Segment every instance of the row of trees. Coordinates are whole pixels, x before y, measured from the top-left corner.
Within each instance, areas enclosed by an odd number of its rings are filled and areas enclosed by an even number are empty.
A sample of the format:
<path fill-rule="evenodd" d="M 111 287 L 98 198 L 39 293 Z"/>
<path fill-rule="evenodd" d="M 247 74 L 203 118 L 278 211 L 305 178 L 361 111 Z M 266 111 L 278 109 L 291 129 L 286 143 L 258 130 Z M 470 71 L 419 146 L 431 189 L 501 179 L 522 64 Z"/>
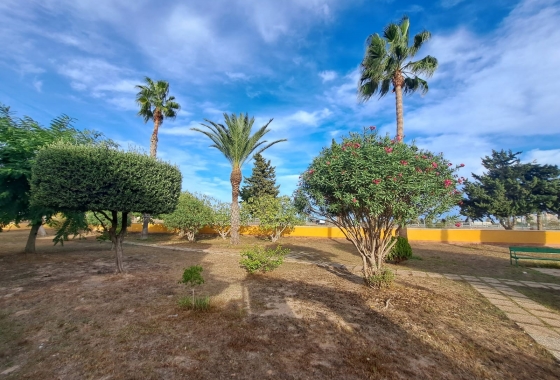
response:
<path fill-rule="evenodd" d="M 532 214 L 537 214 L 537 229 L 542 229 L 542 223 L 541 216 L 543 212 L 555 214 L 560 214 L 560 169 L 555 165 L 543 165 L 535 162 L 521 163 L 519 156 L 522 152 L 502 151 L 492 151 L 491 156 L 485 156 L 482 160 L 482 164 L 486 170 L 483 175 L 472 174 L 473 180 L 465 180 L 464 191 L 466 196 L 461 205 L 461 214 L 475 220 L 484 220 L 488 219 L 499 222 L 505 229 L 510 230 L 514 228 L 520 217 Z"/>
<path fill-rule="evenodd" d="M 166 227 L 176 231 L 182 237 L 186 237 L 188 241 L 194 242 L 200 229 L 208 227 L 214 230 L 225 240 L 231 231 L 231 213 L 230 204 L 220 201 L 208 196 L 183 192 L 179 198 L 178 206 L 172 213 L 160 215 Z M 241 202 L 240 215 L 240 226 L 258 226 L 261 234 L 267 236 L 272 242 L 276 242 L 284 232 L 291 230 L 294 226 L 304 221 L 298 212 L 290 198 L 286 196 L 274 197 L 266 194 L 257 198 L 251 198 L 246 202 Z"/>

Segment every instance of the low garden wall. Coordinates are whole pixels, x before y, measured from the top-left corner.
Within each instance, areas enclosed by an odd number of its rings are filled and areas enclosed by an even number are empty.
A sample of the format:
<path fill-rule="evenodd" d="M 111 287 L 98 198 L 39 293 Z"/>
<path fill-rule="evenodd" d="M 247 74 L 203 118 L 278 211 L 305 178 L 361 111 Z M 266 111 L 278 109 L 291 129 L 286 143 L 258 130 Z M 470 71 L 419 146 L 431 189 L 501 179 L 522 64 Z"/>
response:
<path fill-rule="evenodd" d="M 513 231 L 503 230 L 467 229 L 434 229 L 408 228 L 407 231 L 409 241 L 439 242 L 454 243 L 465 243 L 482 244 L 486 243 L 505 244 L 528 245 L 560 245 L 560 231 L 529 231 L 517 230 Z M 298 226 L 286 236 L 329 238 L 344 238 L 343 233 L 336 227 L 310 226 Z M 165 226 L 161 224 L 149 225 L 149 232 L 154 233 L 168 232 Z M 258 234 L 258 227 L 254 226 L 241 228 L 241 233 L 251 235 Z M 141 232 L 142 225 L 134 222 L 128 229 L 132 232 Z M 200 232 L 204 234 L 213 234 L 216 232 L 209 228 L 204 228 Z"/>

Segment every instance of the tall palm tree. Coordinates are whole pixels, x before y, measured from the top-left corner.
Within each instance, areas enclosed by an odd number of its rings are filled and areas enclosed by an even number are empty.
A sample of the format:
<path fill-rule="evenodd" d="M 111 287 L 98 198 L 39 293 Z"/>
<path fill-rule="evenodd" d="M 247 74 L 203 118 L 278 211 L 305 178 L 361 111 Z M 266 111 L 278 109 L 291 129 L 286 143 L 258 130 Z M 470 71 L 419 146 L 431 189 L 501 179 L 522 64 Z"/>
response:
<path fill-rule="evenodd" d="M 241 113 L 238 118 L 235 114 L 229 115 L 224 112 L 224 118 L 226 126 L 222 124 L 218 124 L 206 119 L 204 120 L 211 125 L 200 123 L 209 130 L 203 130 L 196 128 L 191 129 L 203 133 L 212 140 L 213 144 L 209 145 L 221 151 L 232 166 L 232 171 L 230 177 L 232 188 L 231 221 L 231 244 L 239 244 L 239 229 L 240 219 L 238 198 L 239 194 L 239 189 L 242 178 L 242 173 L 241 168 L 246 161 L 253 152 L 258 149 L 257 153 L 260 153 L 277 143 L 288 140 L 285 139 L 277 140 L 267 144 L 266 140 L 260 141 L 264 135 L 271 131 L 267 128 L 273 119 L 271 119 L 251 136 L 252 127 L 255 119 Z"/>
<path fill-rule="evenodd" d="M 409 46 L 409 18 L 405 15 L 398 24 L 392 23 L 385 27 L 382 38 L 378 33 L 369 36 L 366 42 L 367 46 L 364 58 L 361 64 L 361 75 L 358 86 L 358 97 L 363 101 L 369 100 L 372 95 L 379 94 L 380 99 L 388 93 L 392 85 L 396 98 L 397 132 L 397 138 L 402 141 L 404 137 L 403 102 L 402 94 L 410 94 L 420 90 L 424 95 L 428 90 L 428 83 L 417 75 L 423 74 L 430 78 L 438 67 L 437 59 L 429 55 L 415 62 L 411 61 L 424 43 L 430 39 L 431 33 L 425 30 L 415 35 L 411 46 Z"/>
<path fill-rule="evenodd" d="M 138 115 L 143 117 L 145 123 L 152 119 L 154 123 L 154 129 L 151 137 L 150 152 L 150 156 L 155 158 L 157 154 L 158 134 L 159 128 L 163 122 L 164 118 L 174 119 L 180 106 L 175 100 L 175 96 L 169 96 L 169 82 L 160 80 L 156 82 L 146 76 L 145 79 L 145 85 L 139 85 L 135 86 L 139 91 L 136 96 L 136 101 L 140 108 Z M 148 214 L 143 214 L 143 226 L 141 236 L 142 239 L 147 239 L 148 235 L 148 225 L 150 218 Z"/>
<path fill-rule="evenodd" d="M 178 110 L 180 110 L 180 106 L 175 100 L 175 96 L 169 96 L 169 83 L 166 81 L 159 81 L 155 82 L 148 77 L 145 77 L 145 85 L 139 85 L 135 86 L 139 91 L 136 96 L 136 101 L 140 108 L 138 115 L 143 117 L 146 124 L 151 119 L 154 123 L 154 128 L 151 139 L 150 155 L 156 158 L 158 138 L 158 132 L 159 128 L 163 122 L 164 118 L 173 119 L 175 118 Z"/>

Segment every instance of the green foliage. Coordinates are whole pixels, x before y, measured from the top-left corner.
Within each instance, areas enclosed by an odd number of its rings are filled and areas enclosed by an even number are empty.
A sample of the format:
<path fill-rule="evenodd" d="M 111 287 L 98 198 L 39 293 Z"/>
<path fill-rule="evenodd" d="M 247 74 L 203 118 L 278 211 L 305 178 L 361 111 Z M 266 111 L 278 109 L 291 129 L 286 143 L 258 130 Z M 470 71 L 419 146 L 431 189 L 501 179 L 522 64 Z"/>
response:
<path fill-rule="evenodd" d="M 255 246 L 249 249 L 244 250 L 241 254 L 240 265 L 250 273 L 254 273 L 258 271 L 262 272 L 266 272 L 274 270 L 282 264 L 285 257 L 291 251 L 288 249 L 284 249 L 279 245 L 274 249 L 266 249 L 261 246 Z"/>
<path fill-rule="evenodd" d="M 133 212 L 132 211 L 154 214 L 172 212 L 177 204 L 181 183 L 181 174 L 177 167 L 142 154 L 97 146 L 80 146 L 63 143 L 58 143 L 49 146 L 38 153 L 36 161 L 32 169 L 31 187 L 33 195 L 33 204 L 40 206 L 51 207 L 59 210 L 92 211 L 102 212 L 103 210 Z"/>
<path fill-rule="evenodd" d="M 136 96 L 136 101 L 140 108 L 138 115 L 144 118 L 144 121 L 147 122 L 156 118 L 161 117 L 162 121 L 164 117 L 172 119 L 176 117 L 176 112 L 180 110 L 180 106 L 175 100 L 175 96 L 169 96 L 169 82 L 160 80 L 155 82 L 148 77 L 144 77 L 145 85 L 139 85 L 135 86 L 139 91 Z"/>
<path fill-rule="evenodd" d="M 185 235 L 189 241 L 194 242 L 199 231 L 203 227 L 212 223 L 212 210 L 209 204 L 203 197 L 188 192 L 184 192 L 180 195 L 178 204 L 173 213 L 162 215 L 162 218 L 167 228 L 177 230 L 181 236 Z"/>
<path fill-rule="evenodd" d="M 59 243 L 63 246 L 64 241 L 68 241 L 71 234 L 73 239 L 77 236 L 81 239 L 83 235 L 91 231 L 86 216 L 83 212 L 76 212 L 68 211 L 60 215 L 61 218 L 51 218 L 47 224 L 55 229 L 56 231 L 53 241 L 55 245 Z"/>
<path fill-rule="evenodd" d="M 251 198 L 260 198 L 261 196 L 268 195 L 272 197 L 277 197 L 279 193 L 279 185 L 276 185 L 276 180 L 275 167 L 272 166 L 270 160 L 266 161 L 260 153 L 258 153 L 253 156 L 254 160 L 254 164 L 251 176 L 244 179 L 245 184 L 239 193 L 242 201 L 247 202 Z"/>
<path fill-rule="evenodd" d="M 88 226 L 94 227 L 94 231 L 98 233 L 96 239 L 100 241 L 110 241 L 111 239 L 107 228 L 104 227 L 110 226 L 112 222 L 110 218 L 106 217 L 112 213 L 106 209 L 103 213 L 99 212 L 91 211 L 84 213 L 87 225 Z M 117 235 L 121 233 L 123 223 L 122 222 L 122 213 L 117 216 L 117 224 L 116 233 Z M 128 215 L 126 225 L 128 228 L 132 224 L 131 215 Z"/>
<path fill-rule="evenodd" d="M 211 220 L 209 226 L 213 229 L 219 234 L 221 238 L 225 240 L 230 232 L 231 228 L 231 204 L 229 203 L 223 202 L 211 197 L 205 197 L 206 200 L 211 210 Z"/>
<path fill-rule="evenodd" d="M 412 250 L 407 238 L 399 236 L 397 237 L 393 237 L 392 241 L 394 244 L 391 249 L 391 250 L 387 256 L 387 259 L 393 261 L 397 263 L 410 259 L 413 255 Z"/>
<path fill-rule="evenodd" d="M 202 297 L 196 296 L 193 298 L 189 296 L 185 296 L 180 299 L 178 303 L 179 307 L 191 310 L 200 311 L 208 311 L 211 307 L 211 301 L 209 296 L 204 296 Z"/>
<path fill-rule="evenodd" d="M 552 211 L 560 193 L 560 171 L 557 166 L 549 165 L 539 165 L 535 163 L 522 164 L 518 156 L 521 152 L 514 153 L 510 151 L 492 151 L 492 156 L 487 156 L 482 159 L 482 163 L 487 172 L 481 175 L 472 174 L 474 181 L 465 181 L 464 191 L 467 197 L 462 201 L 461 214 L 476 220 L 482 220 L 489 218 L 493 221 L 495 217 L 505 229 L 513 229 L 517 221 L 517 217 L 540 211 Z"/>
<path fill-rule="evenodd" d="M 352 133 L 339 144 L 333 140 L 331 147 L 323 149 L 319 156 L 314 159 L 306 172 L 301 175 L 301 182 L 295 194 L 295 203 L 299 210 L 309 215 L 319 215 L 336 225 L 355 246 L 365 262 L 364 277 L 368 279 L 371 275 L 380 273 L 385 258 L 391 248 L 391 232 L 396 226 L 421 217 L 431 218 L 447 211 L 459 202 L 462 196 L 456 188 L 458 181 L 455 171 L 464 165 L 452 165 L 444 157 L 386 137 L 379 137 L 372 128 L 362 134 Z"/>
<path fill-rule="evenodd" d="M 281 236 L 283 232 L 291 230 L 296 225 L 303 222 L 304 218 L 299 215 L 298 211 L 288 196 L 275 197 L 268 195 L 264 195 L 258 198 L 250 198 L 248 202 L 243 206 L 250 215 L 259 220 L 260 229 L 270 238 L 272 242 L 276 242 Z"/>
<path fill-rule="evenodd" d="M 235 245 L 239 243 L 239 209 L 238 198 L 239 188 L 242 178 L 241 168 L 249 156 L 254 152 L 260 153 L 279 142 L 286 141 L 285 139 L 274 141 L 270 143 L 262 139 L 269 131 L 268 126 L 272 121 L 272 119 L 266 124 L 260 128 L 252 135 L 251 134 L 254 118 L 249 118 L 248 115 L 240 114 L 239 117 L 234 114 L 230 116 L 224 112 L 224 117 L 227 127 L 206 119 L 204 120 L 210 124 L 201 124 L 208 130 L 203 130 L 196 128 L 191 129 L 206 135 L 213 143 L 211 147 L 218 149 L 231 164 L 232 170 L 230 177 L 232 188 L 231 219 L 231 243 Z"/>
<path fill-rule="evenodd" d="M 203 284 L 204 280 L 202 276 L 203 268 L 200 266 L 190 266 L 184 270 L 180 283 L 194 287 L 194 286 Z"/>
<path fill-rule="evenodd" d="M 383 37 L 376 33 L 369 36 L 366 42 L 367 46 L 364 58 L 361 64 L 361 74 L 358 90 L 360 99 L 367 100 L 377 93 L 381 97 L 385 96 L 400 80 L 404 94 L 413 93 L 419 90 L 423 93 L 428 92 L 428 83 L 417 75 L 425 75 L 430 78 L 438 67 L 438 60 L 431 56 L 427 56 L 417 61 L 410 61 L 416 54 L 423 44 L 431 38 L 430 32 L 423 31 L 415 35 L 411 45 L 409 45 L 409 20 L 406 16 L 397 24 L 392 23 L 385 27 Z"/>
<path fill-rule="evenodd" d="M 128 213 L 136 211 L 145 213 L 156 214 L 173 211 L 177 203 L 181 185 L 181 174 L 178 168 L 145 155 L 134 152 L 125 152 L 105 146 L 77 145 L 61 142 L 50 145 L 39 151 L 32 168 L 31 190 L 32 196 L 32 205 L 66 212 L 93 211 L 104 216 L 111 224 L 98 220 L 111 239 L 116 254 L 117 272 L 122 272 L 122 242 L 127 229 Z"/>
<path fill-rule="evenodd" d="M 35 161 L 37 152 L 43 147 L 58 141 L 65 141 L 77 144 L 91 144 L 110 147 L 118 146 L 112 141 L 105 139 L 101 133 L 87 130 L 79 131 L 72 126 L 73 119 L 64 115 L 53 120 L 49 127 L 43 127 L 29 117 L 20 118 L 14 117 L 9 108 L 0 103 L 0 223 L 6 224 L 12 221 L 18 223 L 23 220 L 28 220 L 32 223 L 40 222 L 45 215 L 47 219 L 60 210 L 40 207 L 32 207 L 30 203 L 31 190 L 30 186 L 31 172 L 32 165 Z"/>
<path fill-rule="evenodd" d="M 383 268 L 380 272 L 372 274 L 365 279 L 366 285 L 375 288 L 386 288 L 390 287 L 394 280 L 395 276 L 393 272 L 387 268 Z"/>

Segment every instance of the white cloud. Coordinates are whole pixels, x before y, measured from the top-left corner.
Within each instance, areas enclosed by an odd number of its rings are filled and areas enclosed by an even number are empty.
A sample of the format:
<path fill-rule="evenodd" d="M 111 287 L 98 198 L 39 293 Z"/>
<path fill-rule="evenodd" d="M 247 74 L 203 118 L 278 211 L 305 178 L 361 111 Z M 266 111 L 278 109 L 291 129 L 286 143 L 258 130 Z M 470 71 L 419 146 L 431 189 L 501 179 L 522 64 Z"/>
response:
<path fill-rule="evenodd" d="M 36 79 L 33 81 L 33 85 L 37 92 L 42 92 L 43 81 Z"/>
<path fill-rule="evenodd" d="M 445 8 L 450 8 L 455 6 L 463 2 L 465 0 L 441 0 L 441 6 Z"/>
<path fill-rule="evenodd" d="M 523 154 L 523 161 L 528 162 L 536 161 L 539 164 L 545 164 L 556 165 L 560 166 L 560 149 L 540 150 L 542 149 L 533 149 Z"/>
<path fill-rule="evenodd" d="M 326 70 L 328 71 L 323 71 L 318 74 L 321 78 L 324 84 L 325 81 L 326 82 L 331 81 L 337 78 L 337 75 L 335 71 L 334 71 Z"/>

